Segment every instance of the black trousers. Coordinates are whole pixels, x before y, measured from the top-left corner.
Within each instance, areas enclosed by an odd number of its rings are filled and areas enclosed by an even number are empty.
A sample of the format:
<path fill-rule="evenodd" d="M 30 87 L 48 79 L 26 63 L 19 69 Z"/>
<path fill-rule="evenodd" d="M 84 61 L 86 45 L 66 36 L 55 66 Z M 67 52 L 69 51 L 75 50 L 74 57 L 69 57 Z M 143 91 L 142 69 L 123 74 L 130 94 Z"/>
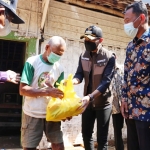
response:
<path fill-rule="evenodd" d="M 107 141 L 108 134 L 109 124 L 111 112 L 111 108 L 100 110 L 93 110 L 92 108 L 90 109 L 86 109 L 82 115 L 82 133 L 83 139 L 85 150 L 94 150 L 94 145 L 92 136 L 94 125 L 95 119 L 97 119 L 97 136 L 98 150 L 107 150 L 108 146 L 108 139 Z"/>
<path fill-rule="evenodd" d="M 131 119 L 127 119 L 126 121 L 127 125 L 127 144 L 128 150 L 150 150 L 150 122 L 140 121 Z"/>
<path fill-rule="evenodd" d="M 115 149 L 118 150 L 124 150 L 124 146 L 122 136 L 122 130 L 124 122 L 124 119 L 121 113 L 117 113 L 119 114 L 112 114 L 112 118 L 114 130 L 115 145 Z"/>

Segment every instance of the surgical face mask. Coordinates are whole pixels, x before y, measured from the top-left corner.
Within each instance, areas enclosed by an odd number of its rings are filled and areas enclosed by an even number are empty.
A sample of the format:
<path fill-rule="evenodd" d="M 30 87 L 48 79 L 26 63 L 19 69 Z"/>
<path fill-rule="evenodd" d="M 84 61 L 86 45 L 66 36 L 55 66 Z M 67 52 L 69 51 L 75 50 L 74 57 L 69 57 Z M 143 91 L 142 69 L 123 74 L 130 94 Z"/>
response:
<path fill-rule="evenodd" d="M 84 40 L 85 47 L 87 51 L 93 51 L 97 49 L 97 44 L 95 42 L 85 41 Z"/>
<path fill-rule="evenodd" d="M 60 61 L 58 60 L 62 57 L 61 56 L 56 54 L 51 51 L 52 52 L 48 55 L 50 56 L 47 56 L 47 58 L 50 63 L 54 63 L 58 61 Z"/>
<path fill-rule="evenodd" d="M 6 36 L 11 32 L 11 28 L 10 23 L 8 19 L 5 19 L 5 26 L 0 25 L 0 36 Z"/>
<path fill-rule="evenodd" d="M 124 30 L 126 34 L 130 37 L 134 38 L 136 35 L 138 31 L 138 28 L 140 25 L 136 28 L 134 27 L 134 23 L 139 17 L 133 22 L 129 22 L 131 23 L 124 24 Z"/>

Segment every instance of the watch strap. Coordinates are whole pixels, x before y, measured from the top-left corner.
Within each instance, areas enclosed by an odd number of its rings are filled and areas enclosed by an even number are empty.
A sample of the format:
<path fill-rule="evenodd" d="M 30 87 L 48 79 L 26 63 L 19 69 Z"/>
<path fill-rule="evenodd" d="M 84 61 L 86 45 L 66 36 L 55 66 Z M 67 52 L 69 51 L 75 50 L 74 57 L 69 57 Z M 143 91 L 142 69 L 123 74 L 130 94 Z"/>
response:
<path fill-rule="evenodd" d="M 90 96 L 90 101 L 93 101 L 94 99 L 94 98 L 93 94 L 88 94 L 89 98 Z"/>

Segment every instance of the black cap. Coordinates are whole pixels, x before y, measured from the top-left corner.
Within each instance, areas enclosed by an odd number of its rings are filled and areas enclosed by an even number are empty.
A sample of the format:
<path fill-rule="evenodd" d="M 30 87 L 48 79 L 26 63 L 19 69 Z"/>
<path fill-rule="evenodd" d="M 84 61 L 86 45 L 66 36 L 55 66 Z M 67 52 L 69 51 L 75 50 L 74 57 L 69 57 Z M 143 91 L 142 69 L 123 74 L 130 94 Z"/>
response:
<path fill-rule="evenodd" d="M 89 26 L 85 31 L 84 35 L 81 36 L 80 39 L 87 37 L 88 38 L 91 40 L 93 40 L 97 38 L 102 38 L 103 37 L 102 34 L 102 29 L 96 26 Z"/>
<path fill-rule="evenodd" d="M 25 23 L 16 13 L 16 11 L 18 0 L 0 0 L 0 5 L 2 5 L 11 11 L 11 14 L 13 19 L 10 21 L 15 24 L 20 24 Z"/>

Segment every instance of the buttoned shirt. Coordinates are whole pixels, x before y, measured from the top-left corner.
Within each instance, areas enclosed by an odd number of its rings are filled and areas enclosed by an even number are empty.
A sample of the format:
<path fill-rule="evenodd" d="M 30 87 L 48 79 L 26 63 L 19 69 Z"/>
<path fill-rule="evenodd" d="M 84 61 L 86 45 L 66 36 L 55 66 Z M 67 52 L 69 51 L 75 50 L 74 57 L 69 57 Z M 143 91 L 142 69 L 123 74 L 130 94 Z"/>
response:
<path fill-rule="evenodd" d="M 124 82 L 122 92 L 122 96 L 123 100 L 128 102 L 129 118 L 132 119 L 143 121 L 150 121 L 150 29 L 148 29 L 141 37 L 140 39 L 134 38 L 134 40 L 129 43 L 126 50 L 126 57 L 124 65 Z"/>
<path fill-rule="evenodd" d="M 112 92 L 113 96 L 112 109 L 112 114 L 116 114 L 120 113 L 120 106 L 122 89 L 123 79 L 123 70 L 121 68 L 117 68 L 114 73 L 114 76 L 112 82 Z"/>

